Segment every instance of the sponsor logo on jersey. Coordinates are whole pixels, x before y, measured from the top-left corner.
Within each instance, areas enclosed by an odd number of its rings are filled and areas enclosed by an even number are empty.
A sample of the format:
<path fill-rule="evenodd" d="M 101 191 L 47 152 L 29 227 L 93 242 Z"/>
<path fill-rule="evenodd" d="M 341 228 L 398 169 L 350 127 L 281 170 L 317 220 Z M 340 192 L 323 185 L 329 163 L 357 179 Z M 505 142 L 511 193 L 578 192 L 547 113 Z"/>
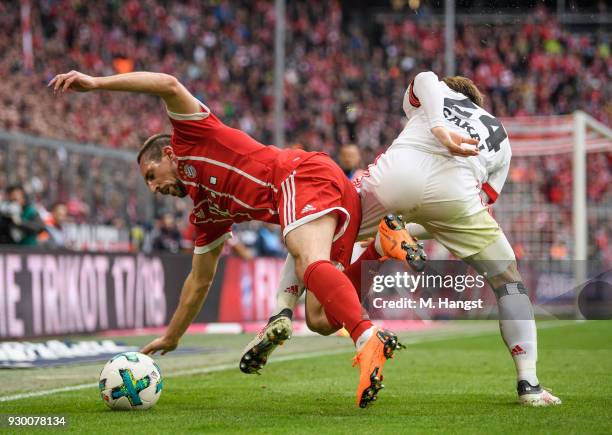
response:
<path fill-rule="evenodd" d="M 210 199 L 204 199 L 197 204 L 192 211 L 192 223 L 197 225 L 209 222 L 217 222 L 240 219 L 245 220 L 253 220 L 253 217 L 249 213 L 240 211 L 233 213 L 228 209 L 221 208 L 221 206 L 210 201 Z M 217 196 L 210 193 L 213 198 Z"/>

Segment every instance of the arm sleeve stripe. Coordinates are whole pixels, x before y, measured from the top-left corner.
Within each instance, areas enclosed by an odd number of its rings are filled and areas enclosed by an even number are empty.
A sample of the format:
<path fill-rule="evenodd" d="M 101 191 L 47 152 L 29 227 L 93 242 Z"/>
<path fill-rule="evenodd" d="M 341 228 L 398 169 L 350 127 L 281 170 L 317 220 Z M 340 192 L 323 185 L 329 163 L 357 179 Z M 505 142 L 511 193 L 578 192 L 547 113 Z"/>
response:
<path fill-rule="evenodd" d="M 488 183 L 483 183 L 482 185 L 482 189 L 487 195 L 489 199 L 488 204 L 493 204 L 497 199 L 499 195 Z"/>
<path fill-rule="evenodd" d="M 421 106 L 421 104 L 419 100 L 414 93 L 413 89 L 414 85 L 414 79 L 410 82 L 409 89 L 409 101 L 412 106 L 417 108 Z"/>

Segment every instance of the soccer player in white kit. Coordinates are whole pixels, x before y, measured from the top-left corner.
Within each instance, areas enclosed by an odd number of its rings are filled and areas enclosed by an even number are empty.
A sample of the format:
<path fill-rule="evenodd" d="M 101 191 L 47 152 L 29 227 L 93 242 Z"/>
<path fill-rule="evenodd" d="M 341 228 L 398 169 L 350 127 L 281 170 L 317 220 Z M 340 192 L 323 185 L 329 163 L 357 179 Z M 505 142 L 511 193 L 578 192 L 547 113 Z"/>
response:
<path fill-rule="evenodd" d="M 424 72 L 417 75 L 407 88 L 403 103 L 403 108 L 408 120 L 403 130 L 390 146 L 368 169 L 357 185 L 361 195 L 362 219 L 359 238 L 375 236 L 381 218 L 390 213 L 402 214 L 409 225 L 411 235 L 422 238 L 432 237 L 446 247 L 451 253 L 467 262 L 487 278 L 497 297 L 500 316 L 500 330 L 516 366 L 519 403 L 532 406 L 558 405 L 562 401 L 540 386 L 536 373 L 537 349 L 537 335 L 532 305 L 518 270 L 513 250 L 499 226 L 489 212 L 488 205 L 494 203 L 501 191 L 507 175 L 511 156 L 509 140 L 502 123 L 482 108 L 482 97 L 472 81 L 462 77 L 444 78 L 441 82 L 433 72 Z M 463 142 L 467 135 L 479 146 L 476 152 Z"/>
<path fill-rule="evenodd" d="M 471 264 L 480 273 L 486 276 L 498 300 L 501 333 L 515 363 L 517 374 L 517 389 L 520 404 L 535 406 L 558 405 L 561 401 L 540 386 L 536 373 L 537 349 L 537 333 L 531 303 L 517 267 L 513 250 L 499 226 L 488 211 L 487 205 L 495 202 L 505 182 L 511 157 L 511 152 L 507 134 L 501 122 L 482 108 L 482 96 L 470 80 L 460 77 L 445 78 L 441 82 L 433 72 L 424 72 L 417 75 L 405 93 L 403 105 L 408 121 L 403 130 L 385 153 L 380 156 L 361 180 L 360 193 L 363 213 L 360 235 L 367 236 L 375 232 L 380 218 L 390 211 L 402 214 L 408 222 L 415 222 L 408 228 L 414 237 L 424 236 L 424 230 L 456 256 Z M 447 148 L 441 145 L 439 138 L 444 138 L 445 130 L 451 134 L 468 135 L 478 141 L 479 155 L 465 158 L 452 156 Z"/>

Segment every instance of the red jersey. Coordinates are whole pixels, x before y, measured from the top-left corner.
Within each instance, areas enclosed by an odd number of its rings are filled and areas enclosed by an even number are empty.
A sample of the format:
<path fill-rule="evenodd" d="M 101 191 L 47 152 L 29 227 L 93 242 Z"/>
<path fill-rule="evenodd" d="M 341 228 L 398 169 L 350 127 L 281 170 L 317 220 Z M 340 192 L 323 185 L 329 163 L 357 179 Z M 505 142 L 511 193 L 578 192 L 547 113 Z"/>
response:
<path fill-rule="evenodd" d="M 201 112 L 189 115 L 168 113 L 174 129 L 171 141 L 174 152 L 178 159 L 178 177 L 185 185 L 194 205 L 189 219 L 196 227 L 195 253 L 203 253 L 213 249 L 231 236 L 231 227 L 233 223 L 255 220 L 280 224 L 277 200 L 281 184 L 298 165 L 317 154 L 294 149 L 281 150 L 273 146 L 265 146 L 241 131 L 225 125 L 202 104 Z"/>

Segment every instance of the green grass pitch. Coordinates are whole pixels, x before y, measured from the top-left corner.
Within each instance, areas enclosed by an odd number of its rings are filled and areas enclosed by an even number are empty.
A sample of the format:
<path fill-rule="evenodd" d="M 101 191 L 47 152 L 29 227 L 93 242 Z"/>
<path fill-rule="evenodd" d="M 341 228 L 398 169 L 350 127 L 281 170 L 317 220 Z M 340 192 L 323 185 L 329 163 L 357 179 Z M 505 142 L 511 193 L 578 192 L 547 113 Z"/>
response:
<path fill-rule="evenodd" d="M 265 368 L 261 376 L 247 376 L 238 371 L 236 363 L 241 347 L 251 338 L 247 336 L 186 336 L 184 345 L 222 346 L 226 351 L 212 354 L 177 357 L 166 356 L 157 358 L 165 378 L 164 390 L 156 408 L 141 412 L 114 412 L 107 409 L 99 397 L 95 384 L 102 363 L 79 367 L 31 370 L 5 370 L 0 372 L 0 398 L 22 393 L 91 382 L 92 386 L 49 395 L 0 402 L 0 414 L 39 415 L 67 415 L 69 420 L 68 431 L 83 433 L 290 433 L 612 433 L 612 322 L 541 322 L 539 332 L 540 360 L 538 370 L 540 381 L 562 398 L 565 404 L 554 408 L 523 408 L 516 404 L 514 367 L 501 341 L 495 322 L 449 322 L 431 330 L 401 334 L 408 346 L 385 366 L 385 387 L 374 406 L 364 410 L 356 408 L 354 395 L 358 374 L 357 368 L 351 368 L 351 343 L 347 338 L 296 337 L 272 357 L 277 359 Z M 130 342 L 144 344 L 149 337 L 131 337 Z"/>

